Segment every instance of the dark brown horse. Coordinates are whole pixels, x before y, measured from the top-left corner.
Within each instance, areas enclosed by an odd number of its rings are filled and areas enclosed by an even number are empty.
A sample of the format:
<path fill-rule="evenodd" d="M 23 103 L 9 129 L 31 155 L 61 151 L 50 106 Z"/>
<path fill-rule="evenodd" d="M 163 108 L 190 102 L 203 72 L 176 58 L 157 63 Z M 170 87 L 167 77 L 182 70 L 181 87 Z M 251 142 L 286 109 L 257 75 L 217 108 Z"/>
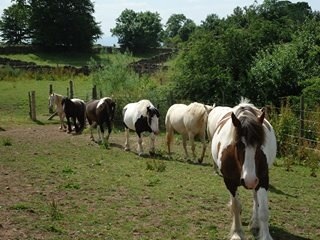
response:
<path fill-rule="evenodd" d="M 88 121 L 90 125 L 91 137 L 92 140 L 94 140 L 93 133 L 93 128 L 97 128 L 98 132 L 99 140 L 103 142 L 103 144 L 105 143 L 104 132 L 104 126 L 105 124 L 108 129 L 108 134 L 106 138 L 107 142 L 109 139 L 109 137 L 112 130 L 112 123 L 114 119 L 115 109 L 116 105 L 112 98 L 108 97 L 105 97 L 99 100 L 93 100 L 87 103 L 86 106 L 86 116 Z"/>
<path fill-rule="evenodd" d="M 77 133 L 81 133 L 85 126 L 85 110 L 86 108 L 85 103 L 83 100 L 75 98 L 73 99 L 67 98 L 69 97 L 64 97 L 61 102 L 64 111 L 67 119 L 68 129 L 67 133 L 71 133 L 72 131 L 70 119 L 71 118 L 73 122 L 76 134 Z"/>
<path fill-rule="evenodd" d="M 267 191 L 269 187 L 269 176 L 268 171 L 275 159 L 276 155 L 276 140 L 274 131 L 271 125 L 265 118 L 265 114 L 257 108 L 246 99 L 243 99 L 241 103 L 233 108 L 225 107 L 215 107 L 209 115 L 208 124 L 209 136 L 212 136 L 212 144 L 211 148 L 214 161 L 221 171 L 225 184 L 231 195 L 231 200 L 230 204 L 233 220 L 231 231 L 231 240 L 239 240 L 245 239 L 242 227 L 240 215 L 241 211 L 241 205 L 238 197 L 237 190 L 239 186 L 243 186 L 247 189 L 252 189 L 254 197 L 253 211 L 250 228 L 260 230 L 260 239 L 267 240 L 272 240 L 269 230 L 268 222 L 269 218 Z"/>

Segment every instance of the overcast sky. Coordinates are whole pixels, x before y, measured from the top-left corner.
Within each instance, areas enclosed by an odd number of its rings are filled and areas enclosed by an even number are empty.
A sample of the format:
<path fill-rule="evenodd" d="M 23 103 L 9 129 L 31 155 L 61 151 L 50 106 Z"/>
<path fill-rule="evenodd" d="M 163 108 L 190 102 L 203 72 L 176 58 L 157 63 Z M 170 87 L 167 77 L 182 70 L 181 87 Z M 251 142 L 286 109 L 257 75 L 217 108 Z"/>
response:
<path fill-rule="evenodd" d="M 216 14 L 221 18 L 230 15 L 237 6 L 241 7 L 249 6 L 255 3 L 261 4 L 264 0 L 184 0 L 111 0 L 93 0 L 95 11 L 94 15 L 97 22 L 99 22 L 104 35 L 98 42 L 104 45 L 111 45 L 117 41 L 111 38 L 110 29 L 115 27 L 115 19 L 120 16 L 121 12 L 126 9 L 131 9 L 137 12 L 144 11 L 158 12 L 162 19 L 162 23 L 165 24 L 168 18 L 173 14 L 183 14 L 188 18 L 193 20 L 198 25 L 210 14 Z M 308 2 L 313 11 L 320 11 L 320 0 L 309 0 L 303 2 Z M 10 0 L 0 0 L 0 13 L 2 14 L 4 8 L 6 8 L 12 4 Z M 290 0 L 294 3 L 302 1 Z"/>

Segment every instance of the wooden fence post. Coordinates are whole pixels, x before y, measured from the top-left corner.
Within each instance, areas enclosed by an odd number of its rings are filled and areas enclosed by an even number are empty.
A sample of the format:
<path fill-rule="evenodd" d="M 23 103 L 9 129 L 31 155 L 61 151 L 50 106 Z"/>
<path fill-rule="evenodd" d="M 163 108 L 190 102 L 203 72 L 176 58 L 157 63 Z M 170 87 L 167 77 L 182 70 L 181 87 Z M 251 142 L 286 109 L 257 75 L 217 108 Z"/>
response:
<path fill-rule="evenodd" d="M 34 121 L 36 121 L 36 110 L 35 95 L 35 91 L 30 91 L 32 92 L 28 92 L 29 100 L 29 105 L 30 113 L 29 111 L 30 118 Z"/>
<path fill-rule="evenodd" d="M 70 95 L 71 100 L 74 96 L 73 80 L 72 82 L 72 80 L 69 81 Z"/>
<path fill-rule="evenodd" d="M 304 111 L 305 113 L 304 104 L 304 97 L 305 96 L 301 95 L 300 100 L 300 137 L 299 135 L 301 143 L 303 142 L 304 134 L 304 117 L 305 119 Z"/>
<path fill-rule="evenodd" d="M 95 84 L 92 89 L 92 99 L 97 99 L 97 89 Z"/>
<path fill-rule="evenodd" d="M 49 86 L 49 94 L 50 96 L 53 92 L 53 86 L 51 83 Z M 53 110 L 53 106 L 48 105 L 50 106 L 47 108 L 49 108 L 49 112 L 51 115 L 54 111 Z"/>

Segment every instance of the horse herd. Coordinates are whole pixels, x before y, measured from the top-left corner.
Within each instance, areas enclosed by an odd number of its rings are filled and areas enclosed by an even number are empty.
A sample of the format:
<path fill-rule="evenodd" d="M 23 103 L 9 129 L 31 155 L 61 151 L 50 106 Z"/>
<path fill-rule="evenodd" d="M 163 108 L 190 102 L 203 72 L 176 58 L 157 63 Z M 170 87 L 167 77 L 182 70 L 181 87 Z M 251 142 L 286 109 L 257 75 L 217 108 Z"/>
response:
<path fill-rule="evenodd" d="M 272 126 L 265 117 L 264 109 L 259 109 L 243 97 L 240 103 L 232 108 L 223 106 L 211 106 L 195 102 L 188 105 L 182 104 L 174 104 L 168 110 L 165 117 L 166 135 L 166 142 L 169 155 L 171 154 L 171 144 L 174 132 L 182 134 L 183 146 L 186 157 L 189 157 L 186 144 L 188 139 L 191 145 L 193 159 L 196 159 L 195 152 L 194 137 L 198 135 L 202 143 L 202 152 L 198 163 L 202 163 L 206 148 L 206 136 L 210 139 L 212 157 L 222 176 L 226 187 L 230 193 L 230 207 L 232 215 L 231 240 L 241 240 L 245 238 L 241 222 L 241 205 L 237 192 L 238 187 L 242 186 L 253 191 L 253 211 L 250 226 L 252 230 L 259 230 L 259 239 L 266 240 L 272 240 L 269 230 L 269 214 L 267 193 L 269 186 L 269 169 L 275 160 L 277 148 L 275 134 Z M 87 103 L 79 99 L 70 99 L 57 94 L 50 94 L 49 99 L 50 105 L 56 104 L 56 110 L 60 118 L 61 130 L 66 128 L 69 133 L 73 130 L 70 120 L 71 118 L 73 123 L 75 132 L 80 133 L 84 128 L 86 118 L 90 124 L 91 138 L 94 139 L 92 130 L 97 127 L 100 141 L 104 142 L 108 140 L 111 132 L 111 128 L 114 117 L 116 104 L 109 96 L 98 100 L 93 100 Z M 155 137 L 159 132 L 159 120 L 160 114 L 157 108 L 148 100 L 141 100 L 137 102 L 127 104 L 122 111 L 125 130 L 125 150 L 130 150 L 129 139 L 129 130 L 135 131 L 138 136 L 138 155 L 143 154 L 142 139 L 141 132 L 150 132 L 151 145 L 150 152 L 155 153 Z M 108 128 L 108 135 L 104 137 L 104 125 Z M 63 122 L 65 116 L 67 120 L 67 127 Z"/>

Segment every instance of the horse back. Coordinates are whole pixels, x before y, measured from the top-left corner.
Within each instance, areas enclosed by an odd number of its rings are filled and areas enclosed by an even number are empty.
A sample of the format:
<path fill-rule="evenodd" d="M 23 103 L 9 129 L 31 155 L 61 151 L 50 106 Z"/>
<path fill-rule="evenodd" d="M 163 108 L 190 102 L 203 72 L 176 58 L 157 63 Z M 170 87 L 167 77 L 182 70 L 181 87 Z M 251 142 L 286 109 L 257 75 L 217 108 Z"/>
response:
<path fill-rule="evenodd" d="M 203 132 L 204 133 L 207 122 L 208 113 L 207 109 L 204 104 L 203 104 L 195 102 L 187 106 L 186 112 L 185 113 L 183 117 L 184 124 L 188 132 L 192 132 L 195 134 L 201 133 Z"/>
<path fill-rule="evenodd" d="M 183 120 L 183 117 L 187 109 L 187 105 L 183 104 L 173 104 L 168 110 L 166 115 L 165 122 L 166 128 L 168 132 L 171 128 L 172 128 L 179 133 L 185 133 L 186 131 Z"/>

